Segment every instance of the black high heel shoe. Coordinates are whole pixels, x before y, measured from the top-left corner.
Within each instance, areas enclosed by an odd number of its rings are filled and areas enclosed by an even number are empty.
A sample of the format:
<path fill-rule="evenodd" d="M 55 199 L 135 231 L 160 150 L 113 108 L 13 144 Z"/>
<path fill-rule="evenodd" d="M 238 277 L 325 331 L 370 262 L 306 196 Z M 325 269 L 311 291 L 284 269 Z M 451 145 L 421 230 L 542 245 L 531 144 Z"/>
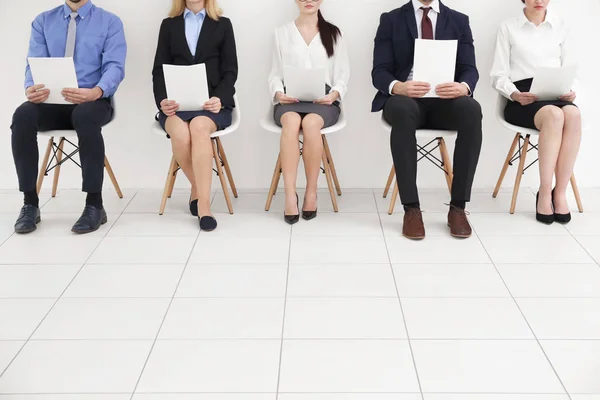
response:
<path fill-rule="evenodd" d="M 306 211 L 302 210 L 302 218 L 307 221 L 311 220 L 317 217 L 317 212 L 318 208 L 313 211 Z"/>
<path fill-rule="evenodd" d="M 284 212 L 284 219 L 288 224 L 292 225 L 297 223 L 297 221 L 298 223 L 300 218 L 299 214 L 293 215 L 286 215 Z M 297 202 L 297 208 L 299 208 L 299 200 L 298 195 L 296 192 Z"/>
<path fill-rule="evenodd" d="M 562 224 L 566 224 L 570 222 L 571 220 L 571 214 L 570 212 L 566 214 L 561 214 L 554 212 L 554 217 L 555 221 Z M 554 202 L 554 188 L 552 191 L 552 204 L 554 209 L 555 209 Z"/>
<path fill-rule="evenodd" d="M 537 208 L 539 201 L 539 190 L 536 196 L 536 219 L 537 221 L 548 225 L 552 224 L 555 220 L 555 214 L 548 215 L 544 214 L 541 214 L 537 212 Z"/>

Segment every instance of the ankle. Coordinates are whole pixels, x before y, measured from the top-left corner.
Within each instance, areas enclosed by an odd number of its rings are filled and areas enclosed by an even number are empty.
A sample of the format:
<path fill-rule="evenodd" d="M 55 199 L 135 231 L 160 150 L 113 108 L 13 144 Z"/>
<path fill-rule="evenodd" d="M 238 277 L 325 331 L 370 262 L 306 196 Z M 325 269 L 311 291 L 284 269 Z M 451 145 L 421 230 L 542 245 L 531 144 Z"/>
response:
<path fill-rule="evenodd" d="M 103 209 L 103 205 L 102 194 L 100 193 L 88 193 L 86 199 L 86 206 L 89 205 L 93 206 L 98 209 Z"/>
<path fill-rule="evenodd" d="M 38 195 L 36 191 L 31 191 L 33 192 L 24 192 L 24 205 L 32 205 L 36 207 L 39 207 L 39 199 Z"/>

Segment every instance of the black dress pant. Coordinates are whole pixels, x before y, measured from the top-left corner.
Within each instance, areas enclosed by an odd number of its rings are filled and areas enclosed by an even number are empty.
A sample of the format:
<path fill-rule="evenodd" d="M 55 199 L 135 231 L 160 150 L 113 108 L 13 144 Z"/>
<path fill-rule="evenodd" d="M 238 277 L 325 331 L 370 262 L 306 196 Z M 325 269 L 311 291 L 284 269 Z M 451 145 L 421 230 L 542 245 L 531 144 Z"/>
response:
<path fill-rule="evenodd" d="M 420 202 L 416 183 L 417 173 L 416 129 L 456 130 L 458 134 L 455 147 L 453 167 L 454 176 L 451 194 L 452 200 L 469 202 L 474 177 L 479 158 L 482 142 L 482 112 L 479 103 L 471 97 L 462 97 L 454 99 L 424 98 L 416 99 L 397 95 L 389 98 L 384 107 L 383 114 L 385 119 L 392 125 L 391 140 L 391 148 L 402 205 Z"/>
<path fill-rule="evenodd" d="M 103 184 L 105 148 L 101 131 L 103 125 L 107 124 L 112 118 L 113 110 L 109 99 L 102 98 L 96 101 L 77 105 L 37 104 L 29 102 L 23 103 L 14 113 L 11 127 L 12 133 L 12 149 L 19 182 L 19 191 L 24 192 L 32 192 L 36 190 L 39 156 L 37 137 L 38 131 L 61 130 L 75 130 L 78 137 L 79 155 L 82 168 L 82 191 L 90 193 L 101 193 Z"/>

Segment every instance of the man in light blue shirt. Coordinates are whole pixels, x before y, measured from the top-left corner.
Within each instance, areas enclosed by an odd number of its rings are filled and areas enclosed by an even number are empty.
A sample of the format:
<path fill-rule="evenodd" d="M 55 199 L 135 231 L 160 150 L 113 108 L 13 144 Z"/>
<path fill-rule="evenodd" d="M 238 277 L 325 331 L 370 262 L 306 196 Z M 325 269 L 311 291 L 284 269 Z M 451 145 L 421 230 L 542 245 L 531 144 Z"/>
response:
<path fill-rule="evenodd" d="M 73 57 L 79 88 L 65 88 L 60 92 L 69 105 L 48 104 L 44 103 L 49 98 L 49 90 L 44 87 L 44 82 L 35 82 L 28 63 L 25 73 L 25 90 L 28 101 L 21 105 L 14 114 L 12 124 L 12 147 L 19 183 L 19 188 L 25 195 L 24 205 L 15 226 L 16 233 L 28 233 L 34 231 L 40 220 L 39 202 L 36 185 L 39 159 L 37 140 L 37 131 L 74 129 L 77 134 L 83 181 L 82 190 L 88 194 L 83 214 L 71 230 L 76 233 L 86 233 L 96 231 L 107 219 L 101 196 L 104 173 L 104 144 L 101 127 L 112 120 L 113 111 L 111 99 L 124 77 L 126 53 L 127 49 L 122 22 L 117 16 L 97 7 L 89 0 L 66 0 L 65 4 L 39 15 L 33 22 L 29 47 L 28 57 Z"/>

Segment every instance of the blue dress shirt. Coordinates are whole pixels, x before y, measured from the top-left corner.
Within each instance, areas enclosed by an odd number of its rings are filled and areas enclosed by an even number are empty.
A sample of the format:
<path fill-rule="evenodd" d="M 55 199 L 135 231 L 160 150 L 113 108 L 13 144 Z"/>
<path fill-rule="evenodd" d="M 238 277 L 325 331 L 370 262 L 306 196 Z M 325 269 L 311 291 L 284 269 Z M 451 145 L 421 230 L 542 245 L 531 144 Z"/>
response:
<path fill-rule="evenodd" d="M 103 97 L 109 97 L 113 95 L 124 78 L 126 53 L 127 49 L 122 22 L 118 17 L 94 5 L 89 1 L 77 11 L 79 15 L 76 20 L 77 30 L 74 57 L 74 61 L 79 87 L 86 88 L 100 87 L 103 92 Z M 72 10 L 65 4 L 39 15 L 32 24 L 32 30 L 29 47 L 28 57 L 64 57 L 65 52 L 68 27 Z M 27 64 L 26 70 L 25 89 L 34 84 L 29 64 Z"/>
<path fill-rule="evenodd" d="M 186 39 L 192 56 L 195 56 L 200 33 L 204 20 L 206 16 L 206 8 L 196 14 L 186 8 L 184 12 L 185 30 Z"/>

